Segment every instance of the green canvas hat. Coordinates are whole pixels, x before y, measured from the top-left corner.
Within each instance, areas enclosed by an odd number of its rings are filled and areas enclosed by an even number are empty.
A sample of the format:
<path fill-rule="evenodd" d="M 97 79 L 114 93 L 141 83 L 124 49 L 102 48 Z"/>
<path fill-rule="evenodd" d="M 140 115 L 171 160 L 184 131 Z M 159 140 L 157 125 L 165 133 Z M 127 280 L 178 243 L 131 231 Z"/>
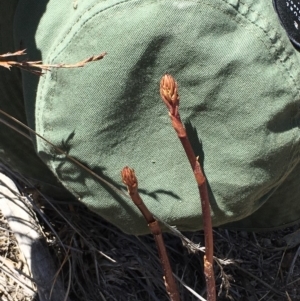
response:
<path fill-rule="evenodd" d="M 40 1 L 19 1 L 15 18 L 15 45 L 24 45 L 31 60 L 41 58 L 46 64 L 73 63 L 106 50 L 107 55 L 103 60 L 89 64 L 80 69 L 56 69 L 39 78 L 27 72 L 22 73 L 27 122 L 30 127 L 106 180 L 109 184 L 102 183 L 60 154 L 41 139 L 35 138 L 35 148 L 38 155 L 61 184 L 79 200 L 101 216 L 128 233 L 143 234 L 148 232 L 146 223 L 131 201 L 111 188 L 111 185 L 126 192 L 120 177 L 120 170 L 127 165 L 135 169 L 142 198 L 155 215 L 181 230 L 195 231 L 202 228 L 201 209 L 197 187 L 188 161 L 172 127 L 166 109 L 159 96 L 159 83 L 161 76 L 167 72 L 175 77 L 179 86 L 181 116 L 185 123 L 196 154 L 200 156 L 209 185 L 213 225 L 248 229 L 269 229 L 294 223 L 300 220 L 299 151 L 299 92 L 300 84 L 299 53 L 292 43 L 271 1 L 250 0 L 178 1 L 117 0 L 95 1 Z"/>

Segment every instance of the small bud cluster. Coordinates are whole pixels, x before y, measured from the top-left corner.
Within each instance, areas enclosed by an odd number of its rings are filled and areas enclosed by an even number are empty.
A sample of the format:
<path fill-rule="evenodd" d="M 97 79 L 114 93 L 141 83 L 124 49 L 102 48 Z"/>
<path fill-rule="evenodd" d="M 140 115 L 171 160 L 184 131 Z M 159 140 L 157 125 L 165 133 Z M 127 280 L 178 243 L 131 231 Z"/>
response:
<path fill-rule="evenodd" d="M 165 74 L 162 78 L 160 82 L 160 93 L 161 97 L 167 106 L 171 114 L 173 115 L 179 105 L 179 99 L 177 82 L 175 80 L 171 75 L 167 74 Z"/>
<path fill-rule="evenodd" d="M 125 166 L 121 172 L 121 175 L 123 183 L 128 186 L 133 187 L 137 186 L 137 183 L 138 185 L 137 179 L 135 175 L 134 169 L 132 169 L 127 166 L 126 167 Z"/>

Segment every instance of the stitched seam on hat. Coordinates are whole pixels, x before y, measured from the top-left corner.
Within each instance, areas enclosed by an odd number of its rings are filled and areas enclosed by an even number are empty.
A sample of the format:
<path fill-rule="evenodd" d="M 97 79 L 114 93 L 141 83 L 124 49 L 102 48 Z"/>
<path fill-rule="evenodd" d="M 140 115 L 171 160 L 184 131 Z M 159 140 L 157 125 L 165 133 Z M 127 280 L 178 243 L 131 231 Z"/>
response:
<path fill-rule="evenodd" d="M 40 112 L 40 114 L 36 114 L 36 129 L 39 134 L 44 137 L 44 135 L 45 131 L 40 130 L 39 126 L 40 124 L 39 120 L 43 119 L 42 116 L 43 116 L 43 112 L 41 112 L 40 107 L 41 106 L 36 107 L 36 112 Z M 46 74 L 45 78 L 41 78 L 42 82 L 41 88 L 40 90 L 38 89 L 39 102 L 41 102 L 43 97 L 43 93 L 42 93 L 44 89 L 46 81 L 47 76 L 51 76 L 47 74 Z M 42 140 L 42 145 L 45 144 L 43 140 L 39 139 L 41 142 Z M 36 141 L 36 145 L 38 146 L 38 138 Z M 38 118 L 38 116 L 41 116 L 41 118 Z M 39 151 L 38 148 L 37 146 L 37 151 Z"/>
<path fill-rule="evenodd" d="M 284 178 L 293 170 L 295 166 L 294 167 L 293 161 L 295 161 L 295 157 L 297 162 L 299 162 L 299 142 L 294 142 L 293 143 L 294 148 L 291 149 L 291 153 L 290 162 L 286 168 L 286 170 L 283 175 L 280 179 L 280 181 Z M 291 78 L 294 83 L 294 87 L 296 87 L 296 90 L 300 91 L 296 80 L 289 70 L 286 63 L 285 64 L 284 60 L 289 61 L 290 66 L 294 66 L 294 64 L 286 50 L 283 46 L 282 53 L 285 56 L 282 58 L 279 57 L 281 56 L 277 53 L 279 60 L 288 72 L 290 78 Z M 270 28 L 276 32 L 279 36 L 277 39 L 277 41 L 283 42 L 280 34 L 275 28 L 271 26 L 270 22 L 260 13 L 250 7 L 249 5 L 242 1 L 239 2 L 244 5 L 248 8 L 249 12 L 250 11 L 257 14 L 260 18 L 266 22 Z M 279 51 L 278 47 L 276 47 L 276 45 L 272 43 L 272 39 L 269 37 L 267 29 L 263 28 L 263 27 L 247 18 L 252 23 L 256 26 L 262 29 L 264 33 L 268 36 L 272 44 L 277 51 Z M 297 140 L 298 136 L 295 132 L 294 137 L 294 141 Z M 292 119 L 290 122 L 292 123 Z"/>
<path fill-rule="evenodd" d="M 228 5 L 235 9 L 236 12 L 254 25 L 258 28 L 259 28 L 263 31 L 270 41 L 272 46 L 276 51 L 276 55 L 281 63 L 284 67 L 284 68 L 287 72 L 294 83 L 296 87 L 297 93 L 299 95 L 294 95 L 299 97 L 300 89 L 298 88 L 296 80 L 287 67 L 285 62 L 284 61 L 285 59 L 289 59 L 289 57 L 284 48 L 282 53 L 286 54 L 283 58 L 278 52 L 279 52 L 279 48 L 273 43 L 271 38 L 269 35 L 267 30 L 255 22 L 235 8 L 232 4 L 228 3 L 227 0 L 221 0 L 224 2 Z M 260 13 L 252 9 L 246 4 L 240 0 L 240 4 L 241 3 L 247 7 L 250 11 L 257 14 L 263 20 L 267 22 L 271 29 L 273 29 L 278 35 L 277 41 L 280 41 L 283 45 L 284 43 L 280 37 L 279 33 L 275 28 L 271 26 L 270 22 L 263 17 Z M 265 43 L 261 38 L 256 35 L 256 33 L 251 30 L 247 28 L 249 30 L 266 46 L 266 48 L 270 50 L 272 48 L 265 44 Z M 245 27 L 244 24 L 240 23 L 237 19 L 236 22 Z M 213 7 L 218 8 L 208 3 L 204 3 L 206 4 Z M 274 53 L 273 55 L 269 50 L 269 52 L 273 58 L 274 57 Z M 222 11 L 228 15 L 228 13 L 223 10 Z M 277 59 L 275 59 L 276 64 L 278 64 Z"/>
<path fill-rule="evenodd" d="M 273 30 L 280 36 L 282 36 L 275 28 L 271 26 L 270 22 L 260 13 L 256 11 L 250 7 L 245 3 L 241 1 L 239 2 L 246 6 L 249 10 L 250 11 L 257 14 L 261 19 L 268 23 L 268 26 Z M 299 143 L 296 143 L 294 150 L 292 150 L 291 160 L 290 165 L 286 167 L 287 173 L 290 169 L 291 162 L 293 161 L 293 158 L 297 157 L 297 161 L 299 161 L 299 153 L 298 149 L 299 147 Z M 289 55 L 284 47 L 283 46 L 282 52 L 285 56 L 283 59 L 290 62 L 290 66 L 295 66 L 294 62 L 290 59 L 290 55 Z M 297 90 L 299 91 L 299 90 L 296 79 L 294 77 L 290 72 L 288 68 L 286 68 L 286 69 L 290 75 L 291 79 L 292 79 Z M 267 30 L 257 24 L 268 36 L 267 32 Z M 278 54 L 279 59 L 282 64 L 286 66 L 286 63 L 280 59 L 280 57 Z M 277 38 L 277 42 L 278 40 L 282 42 L 281 38 Z M 295 132 L 294 138 L 298 137 Z M 276 49 L 276 47 L 274 44 L 274 48 Z M 291 122 L 292 124 L 292 119 Z"/>
<path fill-rule="evenodd" d="M 267 22 L 271 29 L 275 31 L 279 36 L 278 40 L 282 42 L 283 42 L 280 34 L 275 28 L 271 26 L 270 22 L 260 13 L 254 10 L 245 3 L 241 1 L 240 2 L 244 5 L 252 12 L 257 14 L 260 18 L 266 22 Z M 290 57 L 285 48 L 283 48 L 283 52 L 285 55 L 286 56 L 282 59 L 290 61 L 291 64 L 294 65 L 291 61 Z M 296 88 L 298 91 L 299 93 L 300 89 L 298 87 L 297 82 L 293 75 L 289 72 L 289 69 L 287 69 L 289 73 L 291 78 L 293 79 L 294 83 L 297 88 Z M 268 32 L 266 29 L 259 25 L 255 23 L 253 24 L 255 24 L 264 31 L 269 38 L 272 43 L 272 39 L 269 37 Z M 282 62 L 281 60 L 282 64 L 286 65 L 286 64 L 283 60 Z M 253 22 L 249 19 L 252 23 L 254 23 Z M 274 47 L 275 48 L 276 48 L 275 44 Z M 278 56 L 280 59 L 279 55 Z"/>
<path fill-rule="evenodd" d="M 65 34 L 62 38 L 61 40 L 56 46 L 49 54 L 48 57 L 51 57 L 52 54 L 55 53 L 56 49 L 60 46 L 72 30 L 72 29 L 75 25 L 79 23 L 82 18 L 95 7 L 100 4 L 97 1 L 96 3 L 86 10 L 70 27 L 70 28 Z M 82 23 L 81 27 L 83 26 L 96 15 L 110 9 L 118 6 L 121 4 L 128 3 L 126 2 L 137 1 L 135 0 L 124 0 L 106 8 L 99 11 L 93 15 L 89 17 L 86 21 Z M 61 51 L 55 56 L 57 57 L 61 52 Z M 65 45 L 66 47 L 69 43 L 66 45 Z"/>
<path fill-rule="evenodd" d="M 282 169 L 282 176 L 279 178 L 281 179 L 285 177 L 288 172 L 289 174 L 289 168 L 294 157 L 296 156 L 299 161 L 299 157 L 298 153 L 299 153 L 297 146 L 299 145 L 299 142 L 295 143 L 296 138 L 298 138 L 298 136 L 295 132 L 294 137 L 293 145 L 297 144 L 296 145 L 295 149 L 290 151 L 289 165 Z M 248 18 L 244 15 L 239 12 L 235 9 L 236 13 L 241 16 L 243 17 L 254 25 L 262 30 L 269 39 L 274 48 L 278 51 L 278 48 L 273 44 L 271 39 L 269 36 L 267 31 L 256 23 L 253 22 Z M 278 58 L 282 65 L 289 75 L 288 77 L 294 82 L 294 86 L 296 86 L 296 89 L 299 93 L 299 89 L 293 76 L 290 72 L 285 63 L 280 57 L 277 52 L 277 54 Z M 235 19 L 236 22 L 245 28 L 250 31 L 265 45 L 266 49 L 268 49 L 272 57 L 273 57 L 273 55 L 270 50 L 271 48 L 267 45 L 266 45 L 264 40 L 263 40 L 254 32 L 249 28 L 246 28 L 242 23 Z M 205 4 L 212 7 L 220 10 L 221 9 L 214 6 L 209 3 L 203 3 Z M 277 59 L 273 60 L 279 68 L 280 65 Z M 293 93 L 295 97 L 299 97 L 298 93 Z M 229 15 L 226 11 L 222 10 L 225 14 Z M 282 43 L 283 43 L 281 39 L 279 37 L 278 40 Z M 273 30 L 277 31 L 269 25 Z M 285 76 L 286 78 L 286 76 L 283 72 L 283 76 Z M 230 3 L 229 5 L 233 7 Z M 249 8 L 247 5 L 246 6 Z"/>
<path fill-rule="evenodd" d="M 279 60 L 275 59 L 274 60 L 275 63 L 278 67 L 282 65 L 287 72 L 289 76 L 288 77 L 283 73 L 282 75 L 286 77 L 291 79 L 296 87 L 296 91 L 298 91 L 298 93 L 293 93 L 294 97 L 299 97 L 299 89 L 293 76 L 288 69 L 285 63 L 280 57 L 277 52 L 277 56 Z M 282 171 L 282 175 L 280 179 L 284 178 L 285 176 L 289 171 L 288 167 L 290 166 L 294 156 L 297 156 L 299 160 L 299 156 L 295 153 L 297 152 L 297 148 L 296 146 L 296 150 L 291 150 L 291 152 L 289 160 L 290 161 L 289 166 L 283 167 Z M 247 27 L 242 23 L 235 19 L 235 21 L 246 29 L 253 33 L 256 37 L 258 39 L 265 45 L 266 49 L 268 49 L 271 56 L 274 57 L 274 56 L 271 51 L 271 47 L 268 46 L 263 39 L 262 39 L 254 32 L 248 27 Z M 244 15 L 239 12 L 235 9 L 236 13 L 247 20 L 252 24 L 259 28 L 264 32 L 271 42 L 272 45 L 274 45 L 275 50 L 279 50 L 277 48 L 272 42 L 271 38 L 268 36 L 267 31 L 257 24 L 253 22 L 248 18 Z M 227 15 L 229 15 L 226 11 L 215 6 L 210 3 L 202 2 L 202 3 L 222 11 Z M 298 136 L 295 132 L 294 137 L 293 145 L 297 145 L 298 147 L 299 142 L 295 143 L 296 138 L 298 138 Z M 279 37 L 278 39 L 282 44 L 282 41 Z M 227 0 L 223 0 L 221 1 L 225 1 Z M 229 5 L 233 7 L 233 6 L 229 4 Z M 280 61 L 281 64 L 279 64 Z"/>

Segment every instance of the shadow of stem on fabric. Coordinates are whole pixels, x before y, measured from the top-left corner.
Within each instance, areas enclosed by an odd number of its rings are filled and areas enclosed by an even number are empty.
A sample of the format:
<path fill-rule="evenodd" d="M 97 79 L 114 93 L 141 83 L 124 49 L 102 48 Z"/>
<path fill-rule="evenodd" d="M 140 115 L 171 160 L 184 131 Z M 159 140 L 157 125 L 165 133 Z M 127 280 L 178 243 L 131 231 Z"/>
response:
<path fill-rule="evenodd" d="M 219 207 L 213 194 L 211 187 L 209 183 L 209 179 L 205 173 L 205 155 L 202 142 L 198 135 L 197 129 L 194 127 L 190 121 L 186 121 L 184 124 L 188 138 L 190 142 L 196 156 L 199 156 L 199 161 L 203 171 L 203 173 L 205 177 L 206 178 L 211 208 L 215 216 L 220 217 L 225 217 L 224 213 L 223 212 Z"/>
<path fill-rule="evenodd" d="M 57 151 L 53 149 L 50 149 L 51 154 L 47 154 L 43 152 L 44 159 L 48 160 L 50 159 L 59 162 L 56 171 L 58 176 L 62 181 L 77 182 L 86 185 L 86 178 L 94 176 L 87 171 L 79 167 L 81 166 L 76 166 L 76 172 L 74 170 L 74 174 L 76 173 L 76 176 L 72 175 L 68 175 L 64 170 L 66 164 L 70 162 L 66 156 L 61 154 L 57 155 Z M 103 179 L 104 181 L 102 182 L 96 179 L 103 188 L 115 199 L 119 202 L 124 202 L 118 191 L 119 189 L 121 193 L 124 191 L 124 185 L 120 184 L 121 183 L 115 181 L 105 174 L 106 167 L 102 166 L 97 166 L 91 167 L 89 163 L 85 161 L 78 157 L 72 156 L 73 158 L 85 167 Z M 158 189 L 151 191 L 144 189 L 139 189 L 140 193 L 148 196 L 158 201 L 161 195 L 167 195 L 171 196 L 175 200 L 180 200 L 180 197 L 172 191 L 162 189 Z M 68 155 L 69 155 L 72 148 L 72 141 L 75 136 L 75 130 L 68 135 L 67 139 L 63 139 L 58 147 Z"/>

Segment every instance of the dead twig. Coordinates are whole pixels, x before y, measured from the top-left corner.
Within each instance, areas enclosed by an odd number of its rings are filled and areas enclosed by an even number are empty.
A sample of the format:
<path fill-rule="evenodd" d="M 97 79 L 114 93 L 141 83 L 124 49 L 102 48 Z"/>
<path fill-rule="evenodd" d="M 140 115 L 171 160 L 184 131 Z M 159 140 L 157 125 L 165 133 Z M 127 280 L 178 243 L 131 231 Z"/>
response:
<path fill-rule="evenodd" d="M 78 68 L 83 67 L 87 64 L 85 63 L 94 62 L 103 59 L 106 54 L 106 52 L 100 53 L 102 54 L 92 56 L 79 62 L 72 64 L 67 64 L 63 63 L 57 64 L 43 64 L 42 61 L 27 61 L 19 62 L 15 60 L 7 60 L 7 58 L 12 58 L 10 57 L 26 55 L 26 49 L 23 50 L 20 50 L 13 53 L 8 53 L 0 55 L 0 66 L 9 69 L 12 67 L 17 67 L 21 69 L 29 71 L 35 74 L 39 75 L 43 74 L 44 71 L 48 71 L 52 69 L 53 68 Z"/>

